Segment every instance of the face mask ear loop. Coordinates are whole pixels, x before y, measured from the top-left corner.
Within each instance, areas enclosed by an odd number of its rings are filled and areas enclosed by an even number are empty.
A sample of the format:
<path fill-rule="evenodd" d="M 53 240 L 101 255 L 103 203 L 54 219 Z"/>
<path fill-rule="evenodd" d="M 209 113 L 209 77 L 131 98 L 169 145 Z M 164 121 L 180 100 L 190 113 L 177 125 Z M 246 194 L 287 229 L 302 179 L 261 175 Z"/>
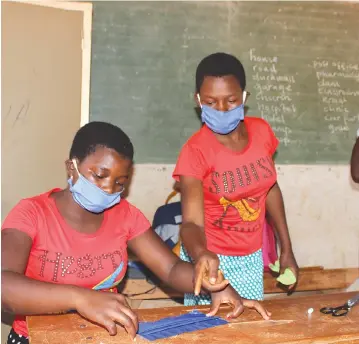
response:
<path fill-rule="evenodd" d="M 243 103 L 244 105 L 247 97 L 247 93 L 245 90 L 243 93 Z"/>
<path fill-rule="evenodd" d="M 202 110 L 202 106 L 199 94 L 197 92 L 197 97 L 199 104 Z"/>
<path fill-rule="evenodd" d="M 75 159 L 72 159 L 73 164 L 77 173 L 78 173 L 79 176 L 80 174 L 78 168 L 77 163 Z"/>

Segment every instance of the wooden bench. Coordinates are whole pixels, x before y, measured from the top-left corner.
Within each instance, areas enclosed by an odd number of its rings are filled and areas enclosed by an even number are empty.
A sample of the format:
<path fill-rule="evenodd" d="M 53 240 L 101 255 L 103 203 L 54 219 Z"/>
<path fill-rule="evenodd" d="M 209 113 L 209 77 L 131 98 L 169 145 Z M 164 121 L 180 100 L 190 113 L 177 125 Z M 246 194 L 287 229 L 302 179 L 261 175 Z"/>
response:
<path fill-rule="evenodd" d="M 333 269 L 325 269 L 319 266 L 314 267 L 305 267 L 300 269 L 299 279 L 296 292 L 311 291 L 342 290 L 346 289 L 356 281 L 359 277 L 359 268 Z M 120 288 L 120 292 L 127 295 L 131 300 L 149 300 L 158 299 L 183 298 L 183 294 L 180 293 L 162 284 L 154 285 L 148 282 L 144 279 L 127 279 Z M 275 276 L 268 272 L 264 272 L 264 290 L 265 294 L 283 293 L 287 293 L 287 290 L 278 285 Z"/>

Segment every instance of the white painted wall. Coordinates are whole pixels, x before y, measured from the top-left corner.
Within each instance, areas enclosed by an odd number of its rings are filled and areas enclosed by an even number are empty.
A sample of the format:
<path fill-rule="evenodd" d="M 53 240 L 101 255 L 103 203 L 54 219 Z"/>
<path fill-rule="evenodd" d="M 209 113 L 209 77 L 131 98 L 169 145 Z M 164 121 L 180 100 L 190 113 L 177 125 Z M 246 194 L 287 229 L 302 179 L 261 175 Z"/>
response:
<path fill-rule="evenodd" d="M 306 266 L 322 265 L 327 268 L 359 267 L 359 187 L 351 182 L 349 171 L 349 166 L 325 165 L 305 165 L 301 166 L 289 165 L 277 165 L 278 181 L 283 193 L 289 226 L 294 249 L 298 263 L 301 267 Z M 151 221 L 158 206 L 164 204 L 167 196 L 172 190 L 173 180 L 171 175 L 175 165 L 140 164 L 136 166 L 128 200 L 138 207 Z"/>

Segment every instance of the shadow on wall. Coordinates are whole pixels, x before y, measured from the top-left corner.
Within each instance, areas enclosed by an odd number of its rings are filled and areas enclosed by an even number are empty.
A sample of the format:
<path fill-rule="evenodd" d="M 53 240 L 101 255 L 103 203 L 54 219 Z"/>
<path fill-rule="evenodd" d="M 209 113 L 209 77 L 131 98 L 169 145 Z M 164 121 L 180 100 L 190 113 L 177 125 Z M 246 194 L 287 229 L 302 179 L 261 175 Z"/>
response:
<path fill-rule="evenodd" d="M 350 170 L 350 166 L 349 168 L 349 175 L 348 173 L 349 183 L 350 185 L 352 190 L 359 191 L 359 184 L 354 182 L 351 176 Z"/>
<path fill-rule="evenodd" d="M 121 196 L 121 198 L 125 199 L 129 196 L 130 192 L 130 191 L 132 184 L 133 177 L 135 173 L 135 160 L 131 168 L 129 175 L 129 177 L 126 187 Z"/>
<path fill-rule="evenodd" d="M 3 311 L 1 311 L 1 322 L 4 324 L 11 326 L 14 320 L 14 315 L 7 313 Z"/>

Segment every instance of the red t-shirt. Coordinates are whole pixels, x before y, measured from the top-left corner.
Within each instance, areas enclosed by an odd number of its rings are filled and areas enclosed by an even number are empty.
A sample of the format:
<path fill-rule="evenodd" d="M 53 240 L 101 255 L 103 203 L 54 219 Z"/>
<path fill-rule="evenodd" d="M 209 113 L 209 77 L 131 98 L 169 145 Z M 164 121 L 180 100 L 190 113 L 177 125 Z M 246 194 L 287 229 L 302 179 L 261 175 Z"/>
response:
<path fill-rule="evenodd" d="M 30 236 L 33 241 L 25 273 L 27 277 L 42 281 L 60 284 L 69 284 L 87 288 L 116 291 L 115 287 L 123 278 L 126 272 L 128 259 L 127 252 L 127 242 L 150 228 L 150 223 L 140 211 L 124 199 L 119 204 L 104 212 L 104 217 L 101 227 L 93 234 L 80 233 L 69 226 L 59 212 L 54 199 L 49 195 L 61 189 L 55 189 L 38 196 L 22 200 L 9 213 L 2 226 L 2 230 L 11 228 L 19 230 Z M 15 331 L 20 335 L 28 336 L 25 317 L 17 316 L 13 325 Z"/>
<path fill-rule="evenodd" d="M 180 176 L 191 176 L 203 181 L 205 225 L 205 232 L 207 240 L 207 248 L 217 254 L 242 256 L 250 254 L 260 249 L 262 245 L 262 233 L 265 217 L 265 202 L 267 194 L 276 181 L 276 172 L 272 157 L 278 145 L 278 141 L 268 123 L 259 118 L 252 118 L 246 117 L 244 123 L 248 132 L 248 144 L 242 151 L 238 152 L 233 151 L 221 144 L 216 138 L 213 132 L 205 125 L 188 140 L 181 150 L 173 176 L 178 181 Z"/>

